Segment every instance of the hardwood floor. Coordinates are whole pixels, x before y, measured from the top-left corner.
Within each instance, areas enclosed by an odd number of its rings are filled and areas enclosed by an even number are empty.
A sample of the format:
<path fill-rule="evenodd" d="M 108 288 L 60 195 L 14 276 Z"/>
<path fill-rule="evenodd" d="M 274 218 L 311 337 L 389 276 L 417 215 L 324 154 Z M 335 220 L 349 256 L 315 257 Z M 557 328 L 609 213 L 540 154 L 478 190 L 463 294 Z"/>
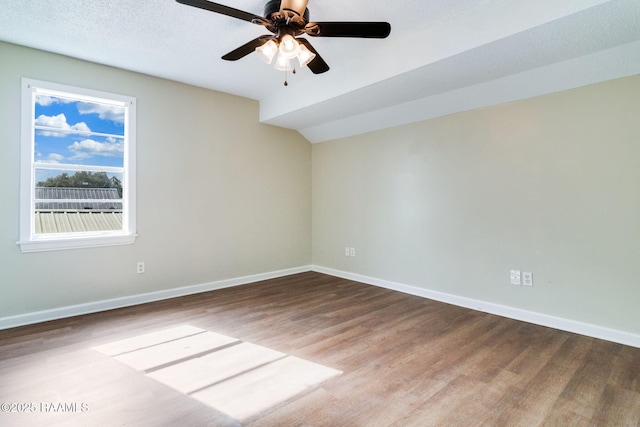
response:
<path fill-rule="evenodd" d="M 238 287 L 117 310 L 0 331 L 0 402 L 4 403 L 0 426 L 300 426 L 640 426 L 640 349 L 524 323 L 312 272 Z M 239 418 L 236 412 L 222 410 L 230 405 L 248 415 Z"/>

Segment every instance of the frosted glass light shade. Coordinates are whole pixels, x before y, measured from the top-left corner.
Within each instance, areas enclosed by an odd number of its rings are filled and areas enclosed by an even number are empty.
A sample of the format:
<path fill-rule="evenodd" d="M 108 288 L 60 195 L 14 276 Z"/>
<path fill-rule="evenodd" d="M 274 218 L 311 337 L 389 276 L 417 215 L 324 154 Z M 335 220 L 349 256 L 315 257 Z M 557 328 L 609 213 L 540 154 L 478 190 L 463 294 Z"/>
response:
<path fill-rule="evenodd" d="M 316 54 L 310 51 L 305 45 L 301 44 L 300 43 L 300 47 L 299 52 L 297 57 L 300 64 L 303 67 L 309 64 L 316 56 Z"/>
<path fill-rule="evenodd" d="M 255 50 L 258 55 L 262 60 L 268 64 L 272 64 L 271 63 L 274 57 L 278 50 L 278 45 L 273 40 L 269 40 L 269 41 L 261 46 L 257 47 Z"/>
<path fill-rule="evenodd" d="M 281 54 L 280 53 L 277 57 L 274 67 L 276 70 L 283 71 L 291 71 L 293 68 L 290 59 L 286 57 Z"/>
<path fill-rule="evenodd" d="M 300 50 L 300 46 L 297 40 L 296 40 L 290 35 L 288 34 L 281 38 L 279 49 L 280 56 L 283 56 L 288 59 L 292 59 L 296 57 Z"/>

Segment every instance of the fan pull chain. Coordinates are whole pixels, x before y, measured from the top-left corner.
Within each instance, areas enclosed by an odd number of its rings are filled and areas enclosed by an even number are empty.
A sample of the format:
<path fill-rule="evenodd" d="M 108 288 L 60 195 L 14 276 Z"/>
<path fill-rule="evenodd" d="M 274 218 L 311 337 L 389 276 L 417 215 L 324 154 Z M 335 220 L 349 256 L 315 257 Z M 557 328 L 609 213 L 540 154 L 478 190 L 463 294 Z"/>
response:
<path fill-rule="evenodd" d="M 287 75 L 287 70 L 285 70 L 285 77 L 284 86 L 288 86 Z M 295 66 L 292 70 L 292 73 L 295 74 L 296 74 L 296 70 Z"/>

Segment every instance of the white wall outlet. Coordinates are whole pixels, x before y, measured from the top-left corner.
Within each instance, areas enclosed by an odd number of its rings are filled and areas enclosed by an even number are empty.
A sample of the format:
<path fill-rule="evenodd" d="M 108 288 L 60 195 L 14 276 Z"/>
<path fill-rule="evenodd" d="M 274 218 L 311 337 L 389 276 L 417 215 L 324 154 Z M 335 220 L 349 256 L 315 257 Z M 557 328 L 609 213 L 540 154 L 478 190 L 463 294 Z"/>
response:
<path fill-rule="evenodd" d="M 351 257 L 355 257 L 356 255 L 355 250 L 356 249 L 352 247 L 351 249 L 350 247 L 350 255 Z"/>
<path fill-rule="evenodd" d="M 145 266 L 144 262 L 138 262 L 137 265 L 137 273 L 140 274 L 144 273 L 145 271 Z"/>
<path fill-rule="evenodd" d="M 522 285 L 527 286 L 533 286 L 533 279 L 532 272 L 523 272 L 522 275 Z"/>
<path fill-rule="evenodd" d="M 510 273 L 510 283 L 513 285 L 521 285 L 521 272 L 518 270 L 511 270 Z"/>

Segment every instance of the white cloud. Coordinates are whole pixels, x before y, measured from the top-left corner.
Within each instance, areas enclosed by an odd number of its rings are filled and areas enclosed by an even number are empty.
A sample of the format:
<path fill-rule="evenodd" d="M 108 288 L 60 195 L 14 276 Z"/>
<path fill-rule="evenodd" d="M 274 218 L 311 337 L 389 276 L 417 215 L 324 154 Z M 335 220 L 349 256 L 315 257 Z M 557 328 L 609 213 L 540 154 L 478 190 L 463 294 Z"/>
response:
<path fill-rule="evenodd" d="M 80 122 L 73 125 L 67 124 L 66 116 L 62 113 L 55 116 L 40 115 L 35 121 L 35 125 L 49 127 L 69 131 L 74 131 L 89 132 L 91 131 L 85 122 Z M 61 137 L 66 136 L 62 133 L 45 131 L 40 130 L 39 133 L 45 136 L 54 136 Z"/>
<path fill-rule="evenodd" d="M 56 98 L 53 98 L 49 96 L 40 95 L 36 95 L 36 103 L 42 106 L 49 106 L 56 102 Z"/>
<path fill-rule="evenodd" d="M 78 111 L 82 114 L 98 114 L 99 118 L 105 120 L 110 120 L 117 123 L 124 123 L 124 118 L 125 108 L 116 106 L 101 104 L 82 102 L 78 102 Z"/>
<path fill-rule="evenodd" d="M 56 153 L 50 153 L 48 157 L 48 160 L 54 162 L 60 162 L 66 159 L 65 158 L 63 155 Z"/>
<path fill-rule="evenodd" d="M 73 102 L 73 100 L 55 97 L 44 95 L 36 95 L 36 102 L 38 105 L 45 106 L 49 106 L 53 104 L 67 104 Z"/>
<path fill-rule="evenodd" d="M 42 153 L 37 152 L 36 155 L 37 161 L 41 163 L 50 163 L 57 164 L 61 163 L 66 159 L 63 155 L 56 153 L 50 153 L 46 158 L 42 158 Z"/>
<path fill-rule="evenodd" d="M 82 141 L 73 143 L 67 148 L 75 154 L 74 158 L 78 159 L 96 156 L 110 157 L 121 156 L 124 152 L 124 144 L 121 142 L 116 142 L 112 139 L 110 139 L 105 142 L 99 142 L 91 139 L 87 139 Z"/>

